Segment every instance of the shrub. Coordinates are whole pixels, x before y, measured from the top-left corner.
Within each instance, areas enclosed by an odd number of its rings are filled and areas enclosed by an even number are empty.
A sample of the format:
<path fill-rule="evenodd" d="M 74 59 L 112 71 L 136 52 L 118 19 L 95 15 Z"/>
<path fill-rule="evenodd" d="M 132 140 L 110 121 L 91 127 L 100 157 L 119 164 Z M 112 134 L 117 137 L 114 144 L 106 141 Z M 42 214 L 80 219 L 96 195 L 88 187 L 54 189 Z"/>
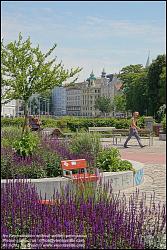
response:
<path fill-rule="evenodd" d="M 41 128 L 52 127 L 52 128 L 56 128 L 57 126 L 57 120 L 51 118 L 41 117 L 41 121 L 42 125 L 41 123 Z"/>
<path fill-rule="evenodd" d="M 55 128 L 57 127 L 61 128 L 65 130 L 69 129 L 70 131 L 75 132 L 80 131 L 80 129 L 83 129 L 88 131 L 88 127 L 105 127 L 109 126 L 124 129 L 128 128 L 130 123 L 130 119 L 114 118 L 96 118 L 68 117 L 64 117 L 57 119 L 50 118 L 42 116 L 41 115 L 42 128 L 51 127 Z M 23 124 L 23 119 L 22 117 L 20 118 L 2 118 L 2 126 L 22 126 Z M 144 117 L 140 117 L 138 120 L 138 124 L 142 127 L 144 127 Z"/>
<path fill-rule="evenodd" d="M 71 139 L 70 145 L 70 149 L 71 149 L 73 153 L 79 154 L 84 153 L 89 153 L 95 155 L 96 157 L 99 151 L 100 151 L 102 147 L 101 146 L 100 138 L 98 134 L 96 133 L 90 133 L 84 132 L 82 133 L 76 133 L 72 140 Z"/>
<path fill-rule="evenodd" d="M 1 178 L 3 179 L 7 178 L 11 178 L 12 176 L 13 171 L 12 168 L 12 162 L 13 152 L 11 148 L 3 148 L 2 146 L 1 151 Z"/>
<path fill-rule="evenodd" d="M 60 157 L 54 153 L 49 151 L 50 150 L 43 150 L 42 155 L 45 162 L 45 164 L 44 168 L 46 172 L 47 177 L 52 177 L 61 176 L 62 172 L 60 164 Z"/>
<path fill-rule="evenodd" d="M 125 129 L 129 128 L 130 122 L 130 120 L 124 119 L 115 119 L 115 125 L 116 129 Z"/>
<path fill-rule="evenodd" d="M 145 127 L 145 123 L 144 116 L 141 116 L 141 118 L 140 116 L 137 122 L 137 123 L 140 128 L 144 128 Z"/>
<path fill-rule="evenodd" d="M 120 153 L 118 149 L 114 148 L 104 148 L 98 155 L 97 162 L 97 166 L 98 168 L 103 170 L 104 171 L 113 172 L 122 171 L 131 170 L 135 171 L 134 170 L 131 163 L 127 161 L 122 161 L 120 157 Z"/>
<path fill-rule="evenodd" d="M 15 178 L 19 178 L 23 177 L 28 178 L 39 178 L 46 177 L 46 172 L 44 168 L 45 164 L 45 163 L 43 159 L 40 155 L 35 155 L 27 157 L 22 157 L 18 155 L 10 148 L 2 148 L 1 151 L 1 177 L 2 179 Z"/>
<path fill-rule="evenodd" d="M 15 151 L 16 149 L 17 154 L 24 157 L 32 155 L 35 150 L 36 149 L 38 144 L 39 144 L 39 139 L 37 134 L 29 132 L 29 133 L 24 134 L 22 138 L 16 141 L 13 146 L 14 146 Z"/>
<path fill-rule="evenodd" d="M 13 118 L 1 118 L 1 124 L 2 128 L 4 126 L 19 126 L 17 127 L 23 126 L 24 122 L 24 118 L 22 117 L 15 117 Z"/>
<path fill-rule="evenodd" d="M 1 145 L 4 147 L 13 147 L 13 145 L 15 142 L 17 140 L 21 138 L 21 128 L 16 127 L 12 126 L 13 127 L 3 127 L 1 131 Z"/>
<path fill-rule="evenodd" d="M 166 114 L 165 114 L 163 119 L 162 122 L 163 131 L 166 133 Z"/>
<path fill-rule="evenodd" d="M 1 217 L 1 225 L 2 241 L 4 244 L 4 249 L 9 249 L 10 240 L 4 241 L 3 234 L 10 239 L 11 235 L 34 235 L 28 239 L 30 246 L 34 242 L 36 245 L 35 249 L 46 249 L 38 235 L 87 235 L 84 239 L 84 249 L 161 249 L 162 238 L 165 232 L 166 226 L 166 210 L 165 205 L 161 204 L 156 205 L 153 199 L 148 203 L 144 193 L 140 201 L 138 190 L 128 199 L 124 196 L 114 195 L 107 185 L 102 189 L 98 188 L 99 199 L 92 195 L 87 199 L 83 190 L 80 195 L 80 200 L 73 191 L 69 192 L 67 187 L 62 194 L 56 193 L 54 197 L 55 201 L 55 205 L 43 205 L 37 202 L 40 198 L 36 192 L 35 187 L 26 181 L 19 181 L 8 182 L 2 185 L 1 194 L 1 206 L 2 210 Z M 57 242 L 50 242 L 52 250 L 56 248 Z M 107 200 L 103 190 L 105 189 L 110 195 Z M 59 245 L 59 250 L 64 247 Z M 76 247 L 70 247 L 74 249 Z"/>
<path fill-rule="evenodd" d="M 12 174 L 11 178 L 31 178 L 35 179 L 47 177 L 47 173 L 46 172 L 40 164 L 36 162 L 32 162 L 31 165 L 27 165 L 26 167 L 25 163 L 22 167 L 20 164 L 17 168 L 15 167 L 13 175 Z"/>
<path fill-rule="evenodd" d="M 60 159 L 60 160 L 64 160 L 81 159 L 85 158 L 89 165 L 93 165 L 94 163 L 94 155 L 89 152 L 82 151 L 78 152 L 74 152 L 71 150 L 71 146 L 70 146 L 73 140 L 70 140 L 70 142 L 65 141 L 61 141 L 56 138 L 53 139 L 55 140 L 51 140 L 46 137 L 43 139 L 42 146 L 44 150 L 48 150 L 52 152 L 57 155 Z"/>

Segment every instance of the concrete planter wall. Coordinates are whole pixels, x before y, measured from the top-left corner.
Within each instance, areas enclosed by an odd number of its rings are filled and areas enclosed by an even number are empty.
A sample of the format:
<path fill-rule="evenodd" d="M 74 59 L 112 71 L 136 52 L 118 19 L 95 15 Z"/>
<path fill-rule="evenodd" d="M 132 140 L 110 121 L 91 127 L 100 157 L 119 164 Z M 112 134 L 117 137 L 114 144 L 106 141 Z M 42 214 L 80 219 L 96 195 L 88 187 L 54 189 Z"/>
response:
<path fill-rule="evenodd" d="M 122 190 L 133 187 L 139 185 L 143 182 L 144 176 L 143 164 L 138 162 L 132 161 L 131 161 L 136 171 L 135 175 L 132 171 L 114 172 L 104 172 L 102 175 L 102 184 L 110 182 L 114 191 Z M 37 189 L 37 191 L 40 195 L 41 192 L 42 199 L 45 199 L 45 195 L 46 195 L 46 199 L 50 199 L 53 196 L 54 192 L 60 192 L 61 189 L 66 187 L 68 184 L 69 188 L 72 187 L 72 183 L 70 179 L 63 177 L 53 177 L 55 178 L 50 178 L 32 179 L 28 180 L 33 184 L 34 184 Z M 5 184 L 7 180 L 1 180 L 1 186 Z"/>
<path fill-rule="evenodd" d="M 165 134 L 161 133 L 159 135 L 159 140 L 166 141 L 166 134 L 164 133 Z"/>

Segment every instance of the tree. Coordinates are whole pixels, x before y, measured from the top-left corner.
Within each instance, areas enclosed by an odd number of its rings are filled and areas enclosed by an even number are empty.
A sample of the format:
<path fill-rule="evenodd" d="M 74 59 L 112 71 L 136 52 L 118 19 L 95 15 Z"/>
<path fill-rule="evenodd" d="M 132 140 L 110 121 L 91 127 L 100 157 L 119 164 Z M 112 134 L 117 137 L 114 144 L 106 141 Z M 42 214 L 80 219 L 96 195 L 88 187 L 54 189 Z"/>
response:
<path fill-rule="evenodd" d="M 161 72 L 160 76 L 159 87 L 160 85 L 159 90 L 159 94 L 160 102 L 161 104 L 165 104 L 166 102 L 166 67 L 163 67 L 162 70 L 162 74 Z"/>
<path fill-rule="evenodd" d="M 1 42 L 1 83 L 6 89 L 3 94 L 1 98 L 6 103 L 14 99 L 16 100 L 18 99 L 24 101 L 24 111 L 25 119 L 23 127 L 23 134 L 28 121 L 28 106 L 29 98 L 34 94 L 42 94 L 50 91 L 56 86 L 60 86 L 66 80 L 76 75 L 76 74 L 82 70 L 79 68 L 69 70 L 65 70 L 61 62 L 56 64 L 56 57 L 53 59 L 48 59 L 51 55 L 55 49 L 57 45 L 55 43 L 53 46 L 47 53 L 43 53 L 38 46 L 33 49 L 30 37 L 24 41 L 23 40 L 21 33 L 19 33 L 18 41 L 11 42 L 5 46 L 3 39 Z"/>
<path fill-rule="evenodd" d="M 126 110 L 126 98 L 124 94 L 122 93 L 120 94 L 119 94 L 115 96 L 113 101 L 112 104 L 113 109 L 118 112 L 125 112 Z"/>
<path fill-rule="evenodd" d="M 144 114 L 147 108 L 147 69 L 146 69 L 140 64 L 136 65 L 130 65 L 123 68 L 120 72 L 119 77 L 122 81 L 123 82 L 122 91 L 125 96 L 126 102 L 126 110 L 137 111 L 141 112 L 140 113 L 140 114 Z"/>
<path fill-rule="evenodd" d="M 102 113 L 103 114 L 109 113 L 112 109 L 111 101 L 110 98 L 103 96 L 102 97 L 98 97 L 95 102 L 95 109 L 99 109 Z"/>
<path fill-rule="evenodd" d="M 149 109 L 149 114 L 153 116 L 156 116 L 157 112 L 159 109 L 162 104 L 163 106 L 166 97 L 165 96 L 166 81 L 165 83 L 166 76 L 165 69 L 164 69 L 166 66 L 166 56 L 164 55 L 158 55 L 156 59 L 152 63 L 149 67 L 148 72 L 148 83 L 147 87 L 149 102 L 148 111 Z"/>

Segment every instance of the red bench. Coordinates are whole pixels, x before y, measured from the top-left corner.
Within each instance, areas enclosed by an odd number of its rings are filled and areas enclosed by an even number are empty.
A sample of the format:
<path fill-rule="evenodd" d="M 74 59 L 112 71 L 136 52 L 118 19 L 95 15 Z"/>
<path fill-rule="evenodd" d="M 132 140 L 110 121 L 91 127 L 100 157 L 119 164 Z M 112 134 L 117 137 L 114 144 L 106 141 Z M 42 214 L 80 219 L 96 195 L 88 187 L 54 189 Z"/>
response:
<path fill-rule="evenodd" d="M 97 170 L 95 174 L 94 172 L 93 174 L 88 172 L 88 168 L 87 163 L 85 159 L 79 159 L 75 160 L 65 160 L 61 161 L 61 164 L 63 172 L 63 176 L 71 179 L 76 182 L 91 182 L 98 181 L 100 178 L 99 172 Z M 38 203 L 44 205 L 55 205 L 60 203 L 55 201 L 49 200 L 39 200 Z M 73 173 L 73 171 L 75 171 L 78 173 Z"/>
<path fill-rule="evenodd" d="M 61 164 L 63 172 L 63 176 L 72 179 L 74 181 L 81 181 L 86 182 L 86 181 L 90 182 L 99 180 L 99 174 L 97 169 L 96 173 L 89 173 L 89 172 L 86 160 L 84 159 L 78 159 L 76 160 L 65 160 L 61 161 Z M 74 173 L 75 172 L 77 173 Z"/>

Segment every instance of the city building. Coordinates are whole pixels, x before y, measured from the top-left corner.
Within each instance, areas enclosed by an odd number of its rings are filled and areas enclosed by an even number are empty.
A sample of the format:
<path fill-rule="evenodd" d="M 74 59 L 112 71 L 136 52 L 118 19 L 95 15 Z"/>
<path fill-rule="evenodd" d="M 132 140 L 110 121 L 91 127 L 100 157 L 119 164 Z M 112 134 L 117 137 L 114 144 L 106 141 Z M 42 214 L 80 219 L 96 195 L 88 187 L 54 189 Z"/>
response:
<path fill-rule="evenodd" d="M 91 73 L 89 77 L 86 81 L 79 83 L 74 84 L 71 86 L 66 87 L 67 99 L 67 104 L 66 108 L 67 110 L 67 114 L 70 115 L 86 117 L 96 117 L 100 115 L 100 111 L 96 109 L 95 110 L 95 105 L 96 99 L 102 96 L 105 96 L 110 98 L 112 103 L 112 101 L 119 91 L 122 84 L 120 80 L 118 79 L 116 74 L 112 74 L 106 75 L 104 68 L 101 75 L 101 77 L 97 78 L 95 76 L 93 72 L 93 70 Z M 110 113 L 109 115 L 111 116 L 114 114 Z"/>
<path fill-rule="evenodd" d="M 67 115 L 76 116 L 80 116 L 81 114 L 81 88 L 80 90 L 81 85 L 79 84 L 75 84 L 74 86 L 70 86 L 66 87 L 66 111 Z"/>
<path fill-rule="evenodd" d="M 66 102 L 67 104 L 66 95 L 66 89 L 63 87 L 55 87 L 52 92 L 52 113 L 56 116 L 61 116 L 66 115 Z"/>
<path fill-rule="evenodd" d="M 114 98 L 119 92 L 122 85 L 116 74 L 106 74 L 104 68 L 100 77 L 95 77 L 93 70 L 90 75 L 86 81 L 82 82 L 59 87 L 55 87 L 52 92 L 51 100 L 42 97 L 37 94 L 33 94 L 29 100 L 28 111 L 29 114 L 43 114 L 43 115 L 51 113 L 56 116 L 61 116 L 66 115 L 88 117 L 96 117 L 100 116 L 100 111 L 95 108 L 96 99 L 102 96 L 109 97 L 112 103 Z M 24 114 L 23 102 L 19 100 L 13 100 L 6 104 L 1 104 L 1 116 L 19 116 Z M 112 111 L 109 115 L 109 117 L 113 115 Z"/>
<path fill-rule="evenodd" d="M 17 101 L 15 100 L 14 100 L 10 101 L 11 102 L 5 104 L 1 104 L 1 117 L 15 117 L 17 112 Z"/>
<path fill-rule="evenodd" d="M 149 50 L 147 59 L 146 63 L 145 68 L 148 68 L 150 65 L 150 52 Z"/>
<path fill-rule="evenodd" d="M 11 100 L 10 102 L 6 103 L 5 104 L 6 100 L 4 99 L 2 100 L 1 98 L 1 117 L 15 117 L 17 115 L 18 107 L 18 102 L 15 100 Z M 3 94 L 7 91 L 7 87 L 3 87 L 5 86 L 1 87 L 1 93 L 3 97 Z"/>
<path fill-rule="evenodd" d="M 94 117 L 99 115 L 99 111 L 95 109 L 95 103 L 97 98 L 101 96 L 101 80 L 96 78 L 94 75 L 93 70 L 89 78 L 82 84 L 81 89 L 81 116 L 86 117 Z"/>

